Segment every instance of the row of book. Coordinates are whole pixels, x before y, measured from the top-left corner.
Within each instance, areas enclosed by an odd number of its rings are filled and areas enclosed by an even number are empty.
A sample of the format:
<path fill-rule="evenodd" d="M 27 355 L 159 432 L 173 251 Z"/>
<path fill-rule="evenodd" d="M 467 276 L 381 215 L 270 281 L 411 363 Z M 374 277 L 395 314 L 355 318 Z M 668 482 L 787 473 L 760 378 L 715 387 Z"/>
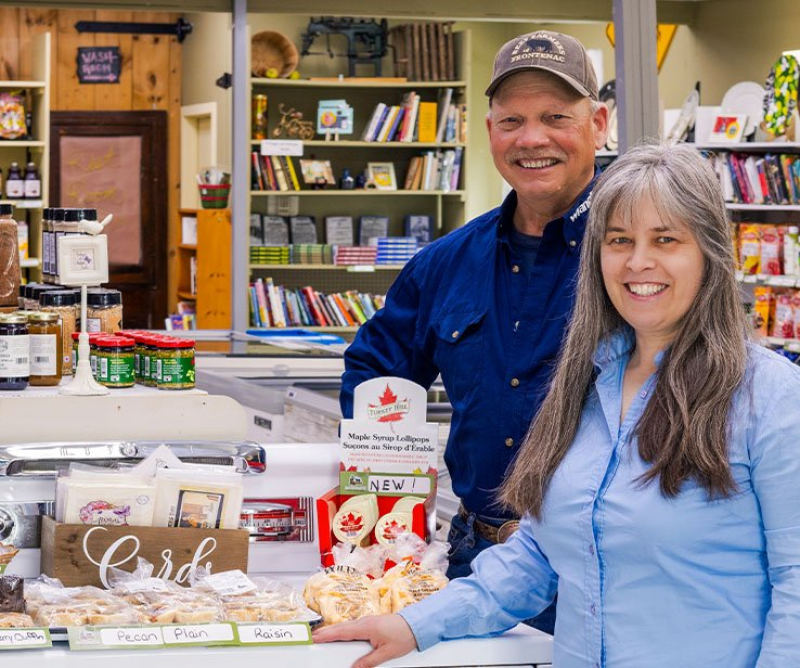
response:
<path fill-rule="evenodd" d="M 249 288 L 251 323 L 256 328 L 277 328 L 310 326 L 319 327 L 353 327 L 364 323 L 378 310 L 384 306 L 385 296 L 351 291 L 327 295 L 309 286 L 292 290 L 275 284 L 271 277 L 264 279 L 258 278 Z"/>
<path fill-rule="evenodd" d="M 427 151 L 421 155 L 412 157 L 410 161 L 404 184 L 404 190 L 438 191 L 447 192 L 458 190 L 463 156 L 463 147 L 442 151 Z"/>
<path fill-rule="evenodd" d="M 319 242 L 315 216 L 293 216 L 287 217 L 272 215 L 264 215 L 253 212 L 250 218 L 250 246 L 270 246 L 307 245 L 316 246 Z M 389 216 L 367 215 L 358 217 L 357 224 L 353 216 L 324 216 L 324 239 L 327 244 L 341 246 L 362 246 L 377 245 L 380 238 L 394 238 L 389 235 Z M 419 245 L 423 245 L 431 241 L 433 217 L 429 215 L 408 214 L 404 218 L 404 237 L 414 237 Z"/>
<path fill-rule="evenodd" d="M 746 204 L 800 204 L 800 156 L 788 154 L 771 154 L 755 155 L 736 152 L 718 152 L 709 154 L 709 158 L 721 182 L 725 201 Z"/>
<path fill-rule="evenodd" d="M 336 265 L 340 266 L 387 265 L 403 265 L 414 256 L 420 248 L 415 238 L 383 238 L 374 246 L 339 246 L 327 244 L 305 244 L 285 246 L 272 246 L 266 245 L 250 247 L 250 263 L 262 265 Z"/>
<path fill-rule="evenodd" d="M 418 93 L 411 91 L 404 94 L 399 104 L 378 103 L 362 133 L 360 140 L 370 142 L 461 142 L 466 142 L 466 103 L 457 104 L 453 102 L 454 88 L 447 87 L 439 91 L 438 101 L 422 101 Z"/>
<path fill-rule="evenodd" d="M 398 25 L 390 31 L 391 41 L 395 51 L 395 75 L 414 81 L 427 81 L 454 80 L 456 76 L 453 22 L 429 22 Z"/>
<path fill-rule="evenodd" d="M 254 150 L 251 154 L 252 173 L 251 186 L 253 190 L 286 191 L 297 191 L 301 190 L 296 168 L 290 156 L 272 156 L 262 155 Z"/>
<path fill-rule="evenodd" d="M 192 330 L 196 329 L 196 303 L 193 301 L 182 300 L 177 302 L 175 313 L 168 315 L 165 319 L 165 330 Z"/>

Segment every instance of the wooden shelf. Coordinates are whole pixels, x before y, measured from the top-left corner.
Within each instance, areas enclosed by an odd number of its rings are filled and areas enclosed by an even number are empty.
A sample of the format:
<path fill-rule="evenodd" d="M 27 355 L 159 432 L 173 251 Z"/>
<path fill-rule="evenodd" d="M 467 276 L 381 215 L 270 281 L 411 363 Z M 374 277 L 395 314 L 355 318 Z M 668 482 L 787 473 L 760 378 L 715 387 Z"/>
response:
<path fill-rule="evenodd" d="M 0 148 L 31 148 L 44 149 L 46 146 L 46 142 L 34 140 L 0 140 Z"/>
<path fill-rule="evenodd" d="M 11 203 L 16 209 L 43 209 L 43 202 L 41 199 L 35 200 L 8 200 L 0 199 L 0 203 L 5 204 Z"/>
<path fill-rule="evenodd" d="M 293 80 L 285 79 L 251 78 L 252 86 L 292 88 L 327 88 L 331 89 L 342 88 L 346 89 L 361 88 L 374 89 L 378 88 L 395 89 L 426 89 L 451 88 L 466 88 L 466 82 L 462 80 L 450 81 L 392 81 L 382 82 L 371 78 L 360 81 L 356 78 L 349 78 L 345 80 Z"/>
<path fill-rule="evenodd" d="M 193 244 L 180 244 L 179 243 L 178 248 L 182 250 L 192 251 L 196 251 L 197 250 L 197 246 Z"/>
<path fill-rule="evenodd" d="M 800 205 L 794 205 L 756 204 L 726 203 L 726 209 L 733 211 L 800 211 Z"/>
<path fill-rule="evenodd" d="M 46 82 L 42 81 L 23 80 L 15 81 L 0 81 L 0 89 L 43 89 L 47 86 Z"/>
<path fill-rule="evenodd" d="M 752 142 L 748 143 L 728 144 L 721 143 L 689 144 L 696 148 L 702 150 L 729 151 L 734 152 L 761 151 L 766 151 L 778 153 L 785 152 L 791 152 L 800 150 L 800 143 L 788 142 Z"/>
<path fill-rule="evenodd" d="M 463 196 L 466 192 L 462 190 L 448 191 L 400 190 L 388 190 L 363 189 L 359 190 L 311 190 L 267 191 L 250 191 L 251 196 L 256 197 L 294 196 L 313 197 L 324 197 L 337 196 L 341 197 L 400 196 Z"/>
<path fill-rule="evenodd" d="M 465 147 L 467 144 L 456 142 L 397 142 L 399 141 L 386 142 L 351 140 L 334 141 L 318 140 L 302 141 L 304 147 L 317 148 L 367 148 L 372 149 L 395 148 L 425 149 L 438 148 L 450 148 Z M 262 140 L 252 140 L 253 146 L 259 146 Z"/>
<path fill-rule="evenodd" d="M 196 301 L 197 299 L 197 295 L 192 293 L 188 291 L 178 290 L 177 294 L 180 299 Z"/>
<path fill-rule="evenodd" d="M 405 265 L 353 265 L 349 266 L 335 265 L 301 264 L 265 264 L 251 263 L 249 266 L 251 270 L 321 270 L 344 271 L 352 273 L 369 273 L 375 271 L 400 271 Z"/>

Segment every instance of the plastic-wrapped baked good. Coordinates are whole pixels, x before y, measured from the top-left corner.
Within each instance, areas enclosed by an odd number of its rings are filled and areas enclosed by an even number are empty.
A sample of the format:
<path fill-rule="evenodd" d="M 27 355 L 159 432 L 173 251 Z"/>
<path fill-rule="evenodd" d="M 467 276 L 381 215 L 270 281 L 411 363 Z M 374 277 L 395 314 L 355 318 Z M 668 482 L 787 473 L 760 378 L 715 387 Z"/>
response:
<path fill-rule="evenodd" d="M 34 626 L 34 622 L 30 616 L 26 614 L 17 612 L 6 612 L 4 613 L 0 613 L 0 628 L 6 629 L 9 628 L 30 628 Z"/>
<path fill-rule="evenodd" d="M 412 564 L 400 564 L 389 570 L 381 580 L 375 582 L 373 586 L 377 588 L 380 602 L 381 613 L 393 613 L 398 612 L 407 606 L 417 602 L 444 588 L 449 582 L 448 578 L 441 572 L 426 570 Z"/>
<path fill-rule="evenodd" d="M 25 613 L 24 588 L 24 582 L 23 578 L 16 576 L 0 576 L 0 613 Z"/>
<path fill-rule="evenodd" d="M 312 576 L 307 582 L 304 591 L 304 598 L 309 608 L 320 613 L 325 624 L 335 624 L 379 613 L 379 602 L 377 592 L 371 587 L 369 578 L 354 569 L 344 566 L 334 566 Z"/>
<path fill-rule="evenodd" d="M 66 588 L 57 580 L 44 577 L 29 584 L 26 589 L 26 610 L 33 618 L 36 625 L 54 628 L 94 625 L 138 624 L 138 614 L 129 604 L 105 591 L 94 587 L 76 587 Z"/>

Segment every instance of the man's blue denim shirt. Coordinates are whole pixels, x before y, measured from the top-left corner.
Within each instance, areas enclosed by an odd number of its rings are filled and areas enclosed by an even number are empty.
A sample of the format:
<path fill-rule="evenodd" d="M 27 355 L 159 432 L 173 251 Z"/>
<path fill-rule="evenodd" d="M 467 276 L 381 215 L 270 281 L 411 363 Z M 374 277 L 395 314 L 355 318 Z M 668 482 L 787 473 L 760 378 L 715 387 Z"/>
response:
<path fill-rule="evenodd" d="M 352 417 L 354 387 L 366 380 L 379 376 L 401 376 L 428 388 L 440 373 L 454 411 L 445 457 L 454 491 L 469 511 L 492 517 L 508 516 L 495 504 L 495 494 L 544 397 L 574 302 L 581 243 L 590 207 L 592 182 L 563 217 L 547 223 L 532 273 L 527 279 L 507 239 L 517 202 L 516 192 L 511 192 L 500 207 L 490 211 L 421 250 L 405 267 L 387 293 L 386 306 L 362 326 L 345 354 L 345 370 L 340 400 L 344 417 Z"/>

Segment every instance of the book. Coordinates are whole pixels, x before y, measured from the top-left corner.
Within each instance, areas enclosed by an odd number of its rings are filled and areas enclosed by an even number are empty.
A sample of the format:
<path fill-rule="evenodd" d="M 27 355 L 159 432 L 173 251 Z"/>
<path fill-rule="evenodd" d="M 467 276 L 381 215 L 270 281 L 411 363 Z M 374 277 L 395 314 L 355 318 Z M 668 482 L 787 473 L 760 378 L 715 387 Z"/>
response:
<path fill-rule="evenodd" d="M 289 182 L 285 173 L 279 156 L 274 155 L 270 157 L 277 184 L 278 184 L 278 190 L 283 191 L 287 191 L 290 189 Z"/>
<path fill-rule="evenodd" d="M 285 218 L 281 216 L 264 215 L 263 218 L 263 230 L 262 234 L 263 244 L 269 246 L 289 245 L 289 227 Z"/>
<path fill-rule="evenodd" d="M 290 219 L 290 233 L 292 244 L 317 244 L 317 231 L 315 219 L 311 216 L 292 216 Z"/>
<path fill-rule="evenodd" d="M 263 279 L 259 278 L 256 282 L 255 285 L 257 312 L 261 327 L 270 327 L 269 308 Z"/>
<path fill-rule="evenodd" d="M 432 217 L 429 215 L 406 215 L 404 219 L 404 232 L 406 236 L 415 238 L 419 244 L 428 244 L 431 240 Z"/>
<path fill-rule="evenodd" d="M 405 115 L 406 111 L 402 106 L 398 108 L 398 112 L 393 121 L 390 129 L 387 135 L 386 140 L 387 142 L 396 141 L 400 126 Z"/>
<path fill-rule="evenodd" d="M 418 141 L 431 143 L 436 141 L 437 125 L 437 102 L 420 102 L 418 114 Z"/>
<path fill-rule="evenodd" d="M 251 188 L 255 190 L 265 190 L 265 181 L 260 166 L 259 155 L 257 152 L 251 152 L 252 170 Z"/>
<path fill-rule="evenodd" d="M 250 245 L 262 245 L 264 241 L 262 219 L 261 214 L 257 213 L 252 213 L 250 216 Z"/>
<path fill-rule="evenodd" d="M 439 80 L 445 80 L 448 78 L 447 69 L 447 57 L 445 35 L 445 24 L 441 23 L 436 23 L 435 26 L 437 41 L 437 53 L 439 60 Z"/>
<path fill-rule="evenodd" d="M 325 219 L 325 235 L 326 243 L 334 245 L 341 245 L 352 246 L 354 242 L 353 218 L 349 216 L 327 216 Z"/>
<path fill-rule="evenodd" d="M 356 321 L 355 321 L 341 296 L 341 295 L 334 293 L 332 296 L 337 307 L 345 322 L 345 326 L 349 326 L 351 327 L 356 325 Z"/>
<path fill-rule="evenodd" d="M 411 24 L 412 40 L 413 68 L 415 80 L 425 80 L 423 73 L 421 54 L 422 45 L 421 44 L 421 33 L 419 24 Z"/>
<path fill-rule="evenodd" d="M 454 150 L 454 158 L 452 171 L 450 185 L 450 190 L 453 191 L 458 190 L 460 180 L 460 176 L 463 154 L 463 147 L 456 147 Z"/>
<path fill-rule="evenodd" d="M 438 61 L 438 46 L 435 23 L 430 22 L 426 25 L 428 38 L 428 47 L 427 54 L 430 61 L 430 80 L 437 81 L 440 79 Z"/>
<path fill-rule="evenodd" d="M 275 327 L 282 328 L 286 328 L 286 320 L 278 289 L 271 277 L 267 277 L 265 281 L 267 296 L 271 314 L 271 319 Z"/>
<path fill-rule="evenodd" d="M 437 189 L 444 192 L 449 192 L 451 189 L 451 180 L 455 156 L 455 150 L 447 150 L 442 153 L 440 168 L 438 176 Z"/>
<path fill-rule="evenodd" d="M 381 142 L 387 142 L 389 134 L 396 120 L 400 110 L 399 105 L 392 105 L 389 110 L 383 121 L 376 138 L 376 141 Z"/>
<path fill-rule="evenodd" d="M 384 237 L 388 236 L 389 216 L 361 216 L 359 220 L 359 246 L 365 246 L 370 245 L 370 240 L 380 237 Z"/>
<path fill-rule="evenodd" d="M 436 134 L 436 141 L 440 143 L 444 141 L 445 132 L 453 93 L 453 88 L 448 87 L 441 90 L 439 94 L 438 107 L 438 120 Z"/>
<path fill-rule="evenodd" d="M 369 121 L 365 127 L 361 137 L 361 141 L 373 141 L 373 137 L 377 134 L 377 129 L 383 115 L 387 109 L 387 105 L 383 103 L 379 103 L 377 104 Z"/>
<path fill-rule="evenodd" d="M 324 327 L 328 324 L 324 315 L 317 302 L 314 290 L 310 286 L 306 286 L 301 289 L 302 294 L 304 297 L 309 310 L 313 318 L 318 324 L 319 326 Z"/>
<path fill-rule="evenodd" d="M 428 33 L 426 24 L 416 24 L 419 31 L 420 51 L 420 57 L 422 68 L 422 80 L 427 81 L 431 81 L 430 61 L 428 39 Z"/>
<path fill-rule="evenodd" d="M 285 167 L 288 168 L 289 179 L 292 187 L 289 189 L 300 190 L 300 186 L 296 171 L 291 156 L 282 156 L 284 163 Z"/>
<path fill-rule="evenodd" d="M 410 161 L 409 164 L 404 185 L 404 190 L 412 190 L 415 178 L 421 167 L 422 161 L 422 157 L 418 156 L 413 156 Z"/>
<path fill-rule="evenodd" d="M 447 80 L 454 81 L 456 77 L 455 70 L 454 45 L 453 28 L 453 22 L 447 22 L 444 24 L 445 30 L 445 42 L 447 65 Z"/>

